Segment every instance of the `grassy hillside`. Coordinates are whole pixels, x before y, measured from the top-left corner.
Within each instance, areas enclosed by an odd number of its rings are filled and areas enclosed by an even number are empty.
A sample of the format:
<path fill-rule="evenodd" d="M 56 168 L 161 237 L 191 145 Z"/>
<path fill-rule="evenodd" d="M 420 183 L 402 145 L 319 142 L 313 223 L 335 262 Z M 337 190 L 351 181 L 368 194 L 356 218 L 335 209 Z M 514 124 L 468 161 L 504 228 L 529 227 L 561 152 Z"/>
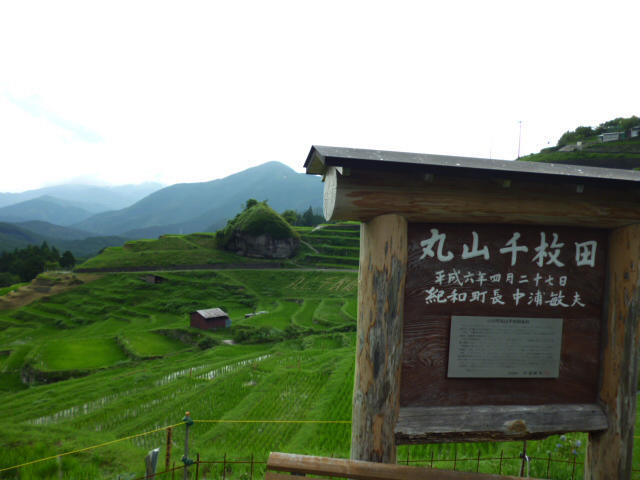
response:
<path fill-rule="evenodd" d="M 78 266 L 77 270 L 94 269 L 113 269 L 139 267 L 150 267 L 202 265 L 221 263 L 241 264 L 246 263 L 269 263 L 269 260 L 251 259 L 230 253 L 222 249 L 218 249 L 215 234 L 203 233 L 195 233 L 187 235 L 164 235 L 157 239 L 129 241 L 123 247 L 107 247 L 102 253 Z M 358 268 L 359 223 L 344 223 L 333 225 L 326 225 L 321 228 L 303 227 L 293 227 L 301 237 L 302 242 L 296 257 L 286 263 L 291 267 L 344 268 Z"/>
<path fill-rule="evenodd" d="M 0 313 L 0 381 L 0 428 L 4 445 L 13 444 L 12 450 L 0 449 L 0 468 L 53 452 L 72 449 L 178 422 L 187 408 L 200 418 L 331 418 L 348 419 L 350 414 L 349 379 L 353 369 L 352 350 L 354 341 L 356 273 L 230 270 L 221 272 L 162 273 L 167 282 L 149 286 L 136 274 L 111 274 L 67 292 L 44 299 L 23 308 Z M 242 454 L 266 455 L 272 447 L 313 442 L 321 426 L 299 425 L 265 428 L 260 434 L 254 425 L 198 425 L 196 449 L 206 455 L 220 455 L 227 451 Z M 40 478 L 57 477 L 58 467 L 66 472 L 82 470 L 92 476 L 140 471 L 141 459 L 150 446 L 163 441 L 163 432 L 102 450 L 95 456 L 89 454 L 31 467 L 22 472 Z M 232 315 L 233 328 L 211 333 L 189 329 L 188 314 L 193 309 L 220 306 Z M 326 452 L 344 450 L 348 444 L 348 425 L 325 433 Z M 29 389 L 19 381 L 26 373 L 35 378 Z M 176 430 L 176 450 L 181 443 L 182 430 Z M 244 317 L 255 310 L 267 312 L 254 317 Z M 221 341 L 233 339 L 241 342 L 228 346 Z"/>
<path fill-rule="evenodd" d="M 636 169 L 640 168 L 640 139 L 635 139 L 615 142 L 599 143 L 595 142 L 585 145 L 581 151 L 564 152 L 558 151 L 556 147 L 549 149 L 545 149 L 538 153 L 525 156 L 520 158 L 521 161 L 528 161 L 588 166 L 608 168 L 631 169 Z"/>
<path fill-rule="evenodd" d="M 342 423 L 303 423 L 308 420 L 350 421 L 354 360 L 357 274 L 353 272 L 294 270 L 227 270 L 223 271 L 163 272 L 167 282 L 150 286 L 136 274 L 110 274 L 66 292 L 0 314 L 0 429 L 3 433 L 0 451 L 0 469 L 28 461 L 111 441 L 179 422 L 187 409 L 196 421 L 210 421 L 193 425 L 190 442 L 192 454 L 208 460 L 255 458 L 263 462 L 271 450 L 348 457 L 351 425 Z M 148 450 L 161 446 L 161 465 L 164 460 L 166 431 L 159 431 L 4 473 L 1 478 L 129 478 L 142 475 L 142 459 Z M 477 454 L 517 459 L 522 443 L 465 444 L 399 447 L 399 459 L 434 459 L 434 466 L 452 469 L 452 464 L 438 459 L 470 458 L 474 461 L 458 461 L 457 469 L 475 470 Z M 210 333 L 188 328 L 188 311 L 211 306 L 223 307 L 232 315 L 233 327 Z M 584 436 L 574 435 L 565 440 L 555 437 L 542 442 L 529 442 L 529 455 L 542 458 L 579 438 L 584 446 Z M 173 430 L 173 458 L 179 465 L 184 439 L 184 426 Z M 227 478 L 247 478 L 250 466 L 234 463 L 226 473 Z M 571 478 L 572 464 L 553 464 L 552 478 Z M 209 479 L 221 473 L 220 464 L 203 465 L 199 473 Z M 517 474 L 520 460 L 504 460 L 503 473 Z M 40 375 L 28 389 L 20 380 L 20 374 Z M 577 447 L 577 474 L 581 469 L 585 446 Z M 497 462 L 483 462 L 479 471 L 497 471 Z M 545 476 L 545 465 L 535 464 L 531 474 Z M 258 310 L 267 312 L 247 319 L 244 314 Z M 292 423 L 266 423 L 262 420 L 286 420 Z M 216 423 L 243 419 L 244 423 Z M 263 466 L 257 465 L 257 479 Z"/>
<path fill-rule="evenodd" d="M 349 457 L 357 307 L 357 272 L 313 269 L 310 265 L 349 267 L 357 265 L 359 236 L 358 224 L 340 224 L 317 229 L 299 228 L 304 249 L 295 260 L 301 268 L 169 271 L 159 272 L 166 282 L 148 285 L 138 273 L 113 273 L 81 277 L 84 282 L 59 293 L 49 290 L 41 292 L 41 298 L 27 305 L 0 312 L 0 474 L 1 478 L 137 478 L 143 474 L 142 459 L 151 448 L 161 447 L 160 465 L 164 465 L 166 432 L 162 427 L 179 423 L 187 409 L 196 421 L 190 433 L 191 458 L 198 453 L 203 460 L 235 459 L 265 461 L 270 450 L 342 457 Z M 478 455 L 495 459 L 480 462 L 479 471 L 497 472 L 501 462 L 503 473 L 518 475 L 522 442 L 400 446 L 397 459 L 421 460 L 438 468 L 453 468 L 476 471 Z M 527 443 L 534 476 L 567 479 L 581 475 L 586 443 L 585 435 L 578 434 Z M 215 237 L 207 233 L 131 242 L 111 258 L 101 256 L 105 265 L 115 265 L 125 257 L 141 262 L 140 254 L 165 261 L 185 252 L 215 251 Z M 194 310 L 219 306 L 230 314 L 233 326 L 212 333 L 189 328 L 189 312 Z M 179 466 L 184 444 L 184 425 L 173 427 L 172 458 Z M 246 464 L 231 464 L 225 473 L 227 479 L 248 479 L 251 467 Z M 201 464 L 200 478 L 221 478 L 221 464 Z M 51 456 L 55 458 L 9 471 L 1 469 Z M 548 476 L 546 459 L 550 453 L 566 462 L 552 463 Z M 97 445 L 103 446 L 55 459 L 56 455 Z M 262 478 L 263 463 L 254 466 L 254 478 Z M 56 276 L 48 276 L 45 283 L 56 283 Z M 31 288 L 48 286 L 41 282 Z"/>

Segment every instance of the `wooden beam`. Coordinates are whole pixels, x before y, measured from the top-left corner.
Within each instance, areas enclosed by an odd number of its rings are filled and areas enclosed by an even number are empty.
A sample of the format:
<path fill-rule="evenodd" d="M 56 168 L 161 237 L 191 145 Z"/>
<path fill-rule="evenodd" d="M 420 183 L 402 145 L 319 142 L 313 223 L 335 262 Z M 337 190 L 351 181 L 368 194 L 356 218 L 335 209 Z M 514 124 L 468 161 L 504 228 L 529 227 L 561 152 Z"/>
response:
<path fill-rule="evenodd" d="M 552 434 L 580 431 L 600 431 L 607 428 L 607 419 L 601 407 L 594 404 L 556 404 L 551 405 L 517 406 L 465 406 L 443 407 L 401 407 L 395 431 L 397 444 L 409 444 L 447 442 L 488 441 L 507 441 L 542 438 Z"/>
<path fill-rule="evenodd" d="M 338 477 L 362 480 L 499 480 L 515 480 L 517 477 L 454 471 L 392 464 L 386 464 L 326 457 L 320 457 L 271 452 L 267 464 L 267 470 L 272 470 L 297 474 L 303 474 L 318 475 L 328 477 Z M 281 480 L 294 477 L 267 472 L 266 479 Z"/>
<path fill-rule="evenodd" d="M 383 215 L 361 225 L 360 246 L 356 364 L 353 401 L 351 459 L 394 463 L 396 456 L 394 429 L 398 415 L 403 331 L 403 312 L 405 277 L 407 262 L 407 222 L 403 217 L 396 215 Z"/>
<path fill-rule="evenodd" d="M 325 176 L 324 201 L 324 213 L 327 220 L 354 220 L 367 221 L 377 216 L 392 213 L 402 215 L 410 222 L 483 223 L 496 223 L 583 226 L 606 228 L 614 228 L 640 222 L 640 190 L 629 187 L 601 187 L 596 184 L 585 184 L 579 194 L 576 190 L 576 183 L 552 184 L 528 181 L 511 180 L 510 188 L 503 188 L 495 179 L 463 177 L 459 178 L 436 176 L 426 180 L 424 174 L 397 173 L 382 171 L 365 171 L 352 169 L 349 176 L 341 175 L 336 167 L 329 167 Z"/>
<path fill-rule="evenodd" d="M 590 434 L 585 466 L 585 479 L 630 479 L 632 472 L 632 456 L 634 437 L 638 367 L 639 330 L 640 284 L 640 224 L 611 231 L 609 242 L 609 259 L 608 266 L 606 318 L 602 336 L 603 340 L 600 379 L 599 401 L 603 404 L 608 417 L 609 427 L 605 432 Z"/>

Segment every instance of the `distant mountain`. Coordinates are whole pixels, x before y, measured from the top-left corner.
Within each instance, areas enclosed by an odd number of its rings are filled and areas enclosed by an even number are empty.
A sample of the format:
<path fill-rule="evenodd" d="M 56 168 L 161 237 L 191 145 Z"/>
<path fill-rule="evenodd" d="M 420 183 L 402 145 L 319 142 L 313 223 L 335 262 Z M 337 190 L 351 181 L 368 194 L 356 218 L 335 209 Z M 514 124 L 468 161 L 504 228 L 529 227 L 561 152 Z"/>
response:
<path fill-rule="evenodd" d="M 49 238 L 54 238 L 64 240 L 81 240 L 93 236 L 92 232 L 89 232 L 69 227 L 65 227 L 42 221 L 27 221 L 15 224 L 15 225 L 38 235 Z"/>
<path fill-rule="evenodd" d="M 22 248 L 30 244 L 40 244 L 44 238 L 26 229 L 13 224 L 0 222 L 0 252 L 5 251 L 11 251 L 17 248 Z"/>
<path fill-rule="evenodd" d="M 138 185 L 127 185 L 110 187 L 74 184 L 53 186 L 19 193 L 0 193 L 0 208 L 44 196 L 51 196 L 67 202 L 77 207 L 82 208 L 94 214 L 105 211 L 121 209 L 129 206 L 148 195 L 162 188 L 161 184 L 149 182 Z"/>
<path fill-rule="evenodd" d="M 88 233 L 42 222 L 33 221 L 16 224 L 0 222 L 0 251 L 11 251 L 17 248 L 23 248 L 29 245 L 39 245 L 46 241 L 51 246 L 55 246 L 61 252 L 69 249 L 77 258 L 87 258 L 95 255 L 104 248 L 110 246 L 119 246 L 131 238 L 115 236 L 93 237 Z M 30 225 L 34 230 L 24 227 Z"/>
<path fill-rule="evenodd" d="M 26 201 L 0 208 L 0 221 L 15 223 L 34 220 L 43 221 L 60 225 L 65 226 L 77 223 L 91 216 L 91 212 L 76 206 L 66 201 L 50 196 L 43 196 L 38 198 Z"/>
<path fill-rule="evenodd" d="M 72 226 L 105 235 L 140 234 L 140 238 L 144 236 L 157 236 L 156 233 L 187 233 L 217 229 L 225 225 L 226 221 L 240 211 L 247 199 L 268 200 L 269 205 L 279 212 L 288 209 L 302 211 L 310 206 L 316 209 L 321 208 L 322 196 L 322 183 L 318 177 L 297 173 L 289 167 L 279 162 L 269 162 L 224 178 L 208 182 L 172 185 L 155 192 L 127 208 L 121 210 L 99 213 Z"/>

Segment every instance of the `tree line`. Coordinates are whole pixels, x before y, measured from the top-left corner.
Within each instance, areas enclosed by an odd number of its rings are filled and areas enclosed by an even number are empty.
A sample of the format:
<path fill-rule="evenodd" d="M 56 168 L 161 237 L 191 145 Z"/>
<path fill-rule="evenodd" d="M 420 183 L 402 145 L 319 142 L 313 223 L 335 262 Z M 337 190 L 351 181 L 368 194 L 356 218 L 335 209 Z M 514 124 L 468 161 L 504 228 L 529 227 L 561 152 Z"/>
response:
<path fill-rule="evenodd" d="M 20 282 L 27 282 L 32 280 L 39 274 L 46 270 L 65 269 L 71 268 L 75 265 L 76 261 L 72 253 L 68 250 L 61 254 L 55 246 L 50 246 L 44 241 L 40 246 L 30 245 L 21 249 L 16 249 L 12 252 L 2 252 L 0 255 L 0 287 L 7 286 Z"/>
<path fill-rule="evenodd" d="M 578 126 L 575 130 L 565 132 L 558 141 L 557 146 L 560 147 L 598 135 L 606 132 L 613 131 L 627 132 L 631 128 L 640 125 L 640 118 L 633 116 L 628 118 L 619 117 L 602 123 L 596 127 L 586 126 Z"/>
<path fill-rule="evenodd" d="M 311 205 L 308 209 L 301 213 L 297 212 L 294 210 L 286 210 L 281 214 L 284 219 L 291 225 L 298 226 L 315 226 L 322 223 L 325 223 L 325 219 L 322 215 L 316 214 L 313 211 Z"/>

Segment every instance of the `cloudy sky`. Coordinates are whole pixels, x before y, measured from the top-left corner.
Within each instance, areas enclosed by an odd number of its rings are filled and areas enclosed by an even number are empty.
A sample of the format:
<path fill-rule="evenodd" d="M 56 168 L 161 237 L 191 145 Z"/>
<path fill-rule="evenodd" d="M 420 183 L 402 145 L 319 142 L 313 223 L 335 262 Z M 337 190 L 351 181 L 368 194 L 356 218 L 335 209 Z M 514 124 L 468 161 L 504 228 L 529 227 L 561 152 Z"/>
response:
<path fill-rule="evenodd" d="M 275 159 L 300 171 L 311 144 L 511 159 L 517 157 L 519 125 L 522 121 L 521 154 L 531 153 L 555 142 L 563 132 L 581 125 L 595 125 L 615 117 L 640 114 L 640 72 L 638 32 L 640 2 L 534 1 L 303 1 L 86 1 L 1 2 L 0 16 L 0 191 L 17 191 L 69 181 L 116 184 L 158 181 L 167 184 L 215 179 Z"/>

